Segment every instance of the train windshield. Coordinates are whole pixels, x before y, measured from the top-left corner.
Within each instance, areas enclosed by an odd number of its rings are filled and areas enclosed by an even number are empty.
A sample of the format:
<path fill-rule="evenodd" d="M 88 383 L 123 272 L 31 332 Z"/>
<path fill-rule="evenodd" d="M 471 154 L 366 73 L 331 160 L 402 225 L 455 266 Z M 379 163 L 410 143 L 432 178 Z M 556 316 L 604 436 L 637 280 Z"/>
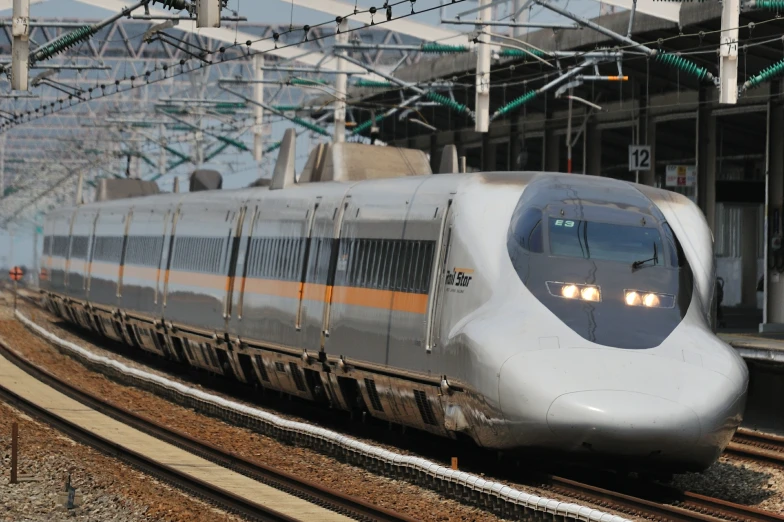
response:
<path fill-rule="evenodd" d="M 630 263 L 645 262 L 649 265 L 664 265 L 666 260 L 661 237 L 658 229 L 651 227 L 623 225 L 579 220 L 569 220 L 550 217 L 549 222 L 549 235 L 550 251 L 551 255 L 592 259 L 598 259 Z"/>

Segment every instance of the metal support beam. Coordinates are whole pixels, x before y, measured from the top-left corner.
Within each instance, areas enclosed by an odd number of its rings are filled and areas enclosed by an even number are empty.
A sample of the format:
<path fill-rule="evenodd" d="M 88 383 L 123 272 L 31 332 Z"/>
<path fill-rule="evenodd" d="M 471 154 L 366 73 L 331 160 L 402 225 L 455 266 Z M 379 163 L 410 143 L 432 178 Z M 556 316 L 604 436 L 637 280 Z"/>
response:
<path fill-rule="evenodd" d="M 335 51 L 338 58 L 337 67 L 339 73 L 336 77 L 335 83 L 336 99 L 334 103 L 334 142 L 337 143 L 345 141 L 346 103 L 347 87 L 346 62 L 342 57 L 346 52 L 345 51 Z M 349 27 L 346 19 L 342 19 L 338 26 L 335 38 L 336 43 L 348 43 L 348 31 Z"/>
<path fill-rule="evenodd" d="M 550 10 L 573 20 L 578 23 L 594 30 L 610 38 L 614 39 L 642 52 L 649 56 L 655 56 L 657 51 L 648 47 L 638 43 L 626 36 L 617 33 L 585 18 L 579 16 L 567 10 L 552 4 L 547 0 L 532 0 L 536 3 Z"/>
<path fill-rule="evenodd" d="M 256 103 L 253 107 L 254 113 L 254 126 L 253 130 L 254 140 L 254 159 L 259 167 L 263 158 L 263 125 L 264 109 L 262 104 L 264 103 L 264 85 L 260 83 L 253 83 L 253 98 Z M 264 74 L 264 54 L 258 53 L 253 56 L 253 76 L 255 80 L 263 80 Z"/>
<path fill-rule="evenodd" d="M 489 130 L 490 87 L 491 49 L 488 41 L 483 45 L 479 45 L 477 51 L 477 62 L 475 80 L 475 131 L 485 133 Z M 489 10 L 490 0 L 479 0 L 479 18 L 477 26 L 477 30 L 484 33 L 486 29 L 484 22 L 489 20 L 491 14 Z"/>
<path fill-rule="evenodd" d="M 12 59 L 11 86 L 13 90 L 28 91 L 29 49 L 29 22 L 30 0 L 14 0 L 13 5 L 12 40 Z"/>
<path fill-rule="evenodd" d="M 482 24 L 488 26 L 510 27 L 519 29 L 523 28 L 546 29 L 556 29 L 560 30 L 581 29 L 580 24 L 568 24 L 546 23 L 513 22 L 493 21 L 486 21 Z M 441 23 L 453 25 L 473 25 L 477 23 L 473 21 L 465 21 L 457 19 L 444 19 Z"/>
<path fill-rule="evenodd" d="M 720 60 L 719 79 L 720 83 L 719 104 L 736 104 L 738 96 L 738 32 L 740 8 L 740 0 L 723 0 L 722 10 L 720 46 Z"/>

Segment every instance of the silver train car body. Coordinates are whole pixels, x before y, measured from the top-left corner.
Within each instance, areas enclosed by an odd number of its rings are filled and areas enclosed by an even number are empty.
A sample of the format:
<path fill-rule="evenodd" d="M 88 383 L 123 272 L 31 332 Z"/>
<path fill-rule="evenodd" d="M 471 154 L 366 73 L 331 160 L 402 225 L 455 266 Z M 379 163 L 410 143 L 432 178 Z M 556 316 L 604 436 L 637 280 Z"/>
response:
<path fill-rule="evenodd" d="M 546 173 L 477 173 L 302 184 L 280 190 L 262 188 L 159 195 L 95 203 L 50 212 L 45 223 L 43 298 L 50 309 L 67 320 L 142 349 L 270 389 L 349 410 L 359 408 L 380 419 L 450 437 L 468 436 L 481 446 L 507 451 L 529 448 L 622 459 L 640 466 L 678 471 L 704 469 L 718 458 L 742 420 L 748 382 L 746 363 L 711 330 L 714 271 L 712 235 L 698 207 L 676 193 L 604 178 Z"/>

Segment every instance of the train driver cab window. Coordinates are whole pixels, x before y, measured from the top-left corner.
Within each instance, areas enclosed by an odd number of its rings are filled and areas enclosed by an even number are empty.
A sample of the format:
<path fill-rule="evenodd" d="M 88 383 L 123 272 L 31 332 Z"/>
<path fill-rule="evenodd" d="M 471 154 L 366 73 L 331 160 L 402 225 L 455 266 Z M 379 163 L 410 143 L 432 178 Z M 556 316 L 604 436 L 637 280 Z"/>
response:
<path fill-rule="evenodd" d="M 662 228 L 669 247 L 670 255 L 670 262 L 673 267 L 683 267 L 685 264 L 685 254 L 681 245 L 668 223 L 662 223 Z"/>
<path fill-rule="evenodd" d="M 520 217 L 515 225 L 514 234 L 516 240 L 521 247 L 530 252 L 537 253 L 543 253 L 542 212 L 542 210 L 537 208 L 529 208 Z"/>

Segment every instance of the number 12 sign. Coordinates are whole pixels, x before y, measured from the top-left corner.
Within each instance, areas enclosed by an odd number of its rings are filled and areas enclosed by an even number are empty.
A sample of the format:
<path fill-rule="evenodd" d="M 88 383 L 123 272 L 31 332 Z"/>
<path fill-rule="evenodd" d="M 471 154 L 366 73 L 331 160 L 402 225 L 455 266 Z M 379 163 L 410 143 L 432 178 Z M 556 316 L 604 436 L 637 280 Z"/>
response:
<path fill-rule="evenodd" d="M 647 145 L 629 145 L 629 171 L 651 170 L 651 147 Z"/>

